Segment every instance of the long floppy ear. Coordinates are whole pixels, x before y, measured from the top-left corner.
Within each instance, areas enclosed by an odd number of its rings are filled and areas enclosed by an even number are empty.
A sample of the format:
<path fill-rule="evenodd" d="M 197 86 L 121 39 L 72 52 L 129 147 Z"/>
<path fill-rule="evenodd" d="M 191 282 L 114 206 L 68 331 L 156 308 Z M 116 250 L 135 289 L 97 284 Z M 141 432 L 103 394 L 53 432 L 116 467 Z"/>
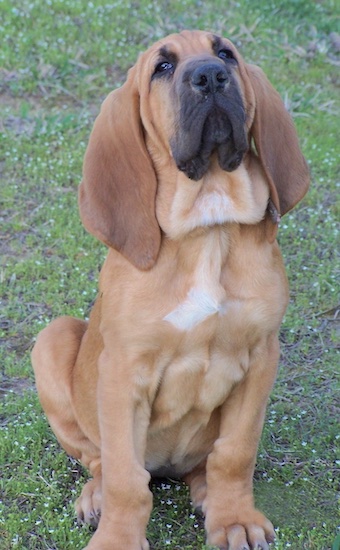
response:
<path fill-rule="evenodd" d="M 279 94 L 272 86 L 261 69 L 254 65 L 247 64 L 246 68 L 255 94 L 255 111 L 254 120 L 250 131 L 255 143 L 256 149 L 269 183 L 272 202 L 279 215 L 283 215 L 291 209 L 300 201 L 308 190 L 310 177 L 307 164 L 301 152 L 296 131 L 292 120 L 283 103 Z"/>
<path fill-rule="evenodd" d="M 157 181 L 153 166 L 145 145 L 139 113 L 139 95 L 135 77 L 135 71 L 133 67 L 129 72 L 127 81 L 122 87 L 112 92 L 103 103 L 100 113 L 96 119 L 85 155 L 83 167 L 83 178 L 79 190 L 79 205 L 82 222 L 87 230 L 108 245 L 121 253 L 138 268 L 144 270 L 150 269 L 155 262 L 160 248 L 161 233 L 155 214 L 155 200 Z"/>

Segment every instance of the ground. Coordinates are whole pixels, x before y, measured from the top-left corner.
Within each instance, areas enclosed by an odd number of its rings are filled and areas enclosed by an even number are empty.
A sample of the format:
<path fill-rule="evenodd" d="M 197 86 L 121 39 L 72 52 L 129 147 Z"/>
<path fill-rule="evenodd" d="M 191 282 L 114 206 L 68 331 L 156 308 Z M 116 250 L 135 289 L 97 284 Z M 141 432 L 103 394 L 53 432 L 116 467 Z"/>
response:
<path fill-rule="evenodd" d="M 105 255 L 105 248 L 83 230 L 77 211 L 77 187 L 81 177 L 82 159 L 93 120 L 105 95 L 124 81 L 126 70 L 133 64 L 139 52 L 156 39 L 183 28 L 211 29 L 232 39 L 247 60 L 260 65 L 278 89 L 294 119 L 312 175 L 311 191 L 295 210 L 282 219 L 278 238 L 285 258 L 292 296 L 280 335 L 282 353 L 278 380 L 271 397 L 255 473 L 255 493 L 258 504 L 269 516 L 278 531 L 275 549 L 330 550 L 337 534 L 336 479 L 339 474 L 338 390 L 339 302 L 336 266 L 340 265 L 337 257 L 339 205 L 338 198 L 338 98 L 340 42 L 336 1 L 279 0 L 251 2 L 191 1 L 125 2 L 50 0 L 43 4 L 37 0 L 1 0 L 0 9 L 1 50 L 0 55 L 0 262 L 1 305 L 0 318 L 0 420 L 1 424 L 0 455 L 1 470 L 0 527 L 0 550 L 83 549 L 91 534 L 88 528 L 76 525 L 73 505 L 87 474 L 61 450 L 49 428 L 37 399 L 28 355 L 37 332 L 60 313 L 86 317 L 96 292 L 98 272 Z M 176 481 L 164 480 L 153 485 L 155 505 L 148 532 L 152 549 L 204 549 L 203 520 L 192 510 L 186 488 Z"/>

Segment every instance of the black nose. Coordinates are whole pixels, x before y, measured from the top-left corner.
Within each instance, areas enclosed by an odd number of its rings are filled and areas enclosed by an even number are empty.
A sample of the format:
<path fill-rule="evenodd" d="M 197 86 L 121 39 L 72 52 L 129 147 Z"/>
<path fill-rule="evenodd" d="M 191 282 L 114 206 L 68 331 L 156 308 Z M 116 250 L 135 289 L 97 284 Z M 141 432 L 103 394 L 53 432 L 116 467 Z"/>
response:
<path fill-rule="evenodd" d="M 229 80 L 228 74 L 225 68 L 219 64 L 215 63 L 208 63 L 210 64 L 205 64 L 198 67 L 193 71 L 191 78 L 191 84 L 194 89 L 201 92 L 205 94 L 214 93 L 221 90 L 225 87 Z"/>

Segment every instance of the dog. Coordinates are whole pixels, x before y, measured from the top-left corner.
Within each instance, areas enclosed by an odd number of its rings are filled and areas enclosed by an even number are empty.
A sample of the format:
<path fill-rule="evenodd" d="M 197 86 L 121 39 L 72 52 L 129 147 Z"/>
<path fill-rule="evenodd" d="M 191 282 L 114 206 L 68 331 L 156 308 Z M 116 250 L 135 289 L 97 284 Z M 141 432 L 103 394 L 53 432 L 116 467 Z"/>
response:
<path fill-rule="evenodd" d="M 146 528 L 152 506 L 149 476 L 169 476 L 182 479 L 189 484 L 192 502 L 204 512 L 207 543 L 226 550 L 266 549 L 275 536 L 272 524 L 254 505 L 252 485 L 257 449 L 263 426 L 267 400 L 275 379 L 279 355 L 278 331 L 288 302 L 288 284 L 276 237 L 279 219 L 306 195 L 310 176 L 293 124 L 280 97 L 259 67 L 246 63 L 231 41 L 206 31 L 184 31 L 158 41 L 139 57 L 122 86 L 108 95 L 95 122 L 84 159 L 83 176 L 79 191 L 80 216 L 86 229 L 108 246 L 108 254 L 100 274 L 99 292 L 88 322 L 69 317 L 57 318 L 39 334 L 32 355 L 39 397 L 53 431 L 66 452 L 80 461 L 92 474 L 76 503 L 78 518 L 97 527 L 86 550 L 147 550 Z"/>

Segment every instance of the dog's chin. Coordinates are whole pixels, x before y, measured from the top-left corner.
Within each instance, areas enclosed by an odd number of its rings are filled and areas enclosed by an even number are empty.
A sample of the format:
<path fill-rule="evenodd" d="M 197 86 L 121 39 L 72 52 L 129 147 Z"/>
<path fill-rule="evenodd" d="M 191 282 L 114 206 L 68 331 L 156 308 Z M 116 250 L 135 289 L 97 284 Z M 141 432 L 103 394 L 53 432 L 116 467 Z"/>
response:
<path fill-rule="evenodd" d="M 203 178 L 210 168 L 212 158 L 216 153 L 220 168 L 227 172 L 232 172 L 238 168 L 242 161 L 247 148 L 236 149 L 232 140 L 230 140 L 225 143 L 214 145 L 209 152 L 202 147 L 194 157 L 187 159 L 182 159 L 176 162 L 177 168 L 181 171 L 190 179 L 197 181 Z"/>
<path fill-rule="evenodd" d="M 248 148 L 248 142 L 246 133 L 243 124 L 237 124 L 229 118 L 225 112 L 217 112 L 212 116 L 208 116 L 202 125 L 198 124 L 195 133 L 193 131 L 177 136 L 172 149 L 174 159 L 178 169 L 184 173 L 189 178 L 195 181 L 200 180 L 206 173 L 209 169 L 212 157 L 216 155 L 221 169 L 228 172 L 232 172 L 241 164 L 243 157 Z M 201 133 L 199 129 L 201 126 Z"/>

